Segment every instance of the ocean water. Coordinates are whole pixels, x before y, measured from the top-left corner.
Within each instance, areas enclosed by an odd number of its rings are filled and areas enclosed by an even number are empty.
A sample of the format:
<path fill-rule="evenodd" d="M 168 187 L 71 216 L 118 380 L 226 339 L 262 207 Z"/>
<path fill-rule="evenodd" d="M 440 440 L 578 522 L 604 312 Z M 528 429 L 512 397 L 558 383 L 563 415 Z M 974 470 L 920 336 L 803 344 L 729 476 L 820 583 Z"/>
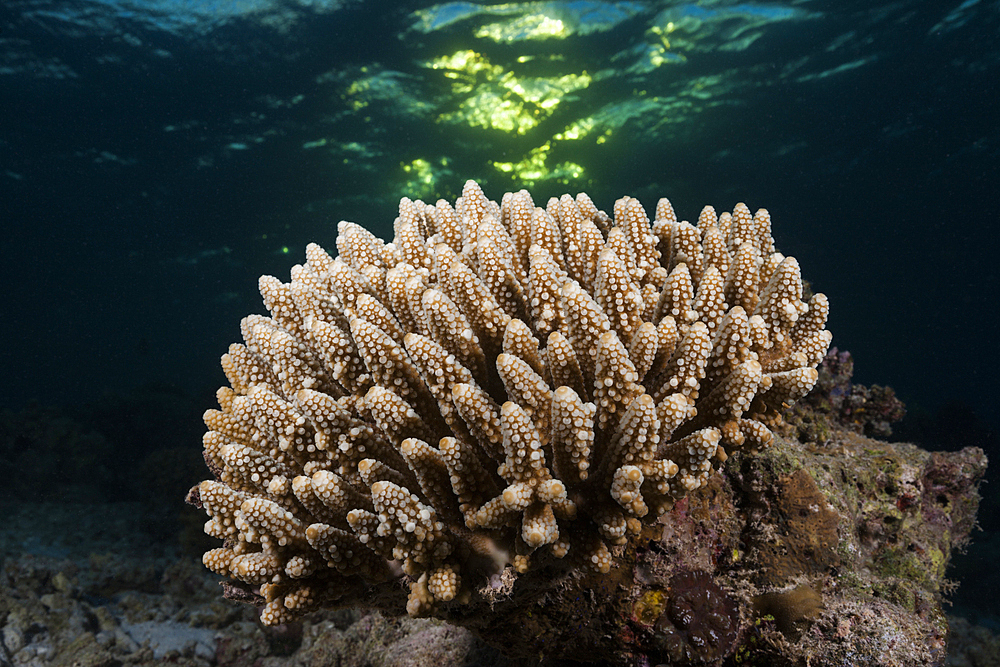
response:
<path fill-rule="evenodd" d="M 3 290 L 0 405 L 16 410 L 33 405 L 82 409 L 136 446 L 136 460 L 159 447 L 199 448 L 198 411 L 181 407 L 152 425 L 145 403 L 208 407 L 213 389 L 225 382 L 217 359 L 239 335 L 239 319 L 262 308 L 255 281 L 263 273 L 286 279 L 312 240 L 333 249 L 337 220 L 348 219 L 389 237 L 398 198 L 453 199 L 471 177 L 494 199 L 525 186 L 542 205 L 549 196 L 586 191 L 604 211 L 621 195 L 637 196 L 650 211 L 662 195 L 670 198 L 681 219 L 695 219 L 704 204 L 728 211 L 739 201 L 770 210 L 778 249 L 799 259 L 805 278 L 830 297 L 834 345 L 853 354 L 856 382 L 893 386 L 913 415 L 975 424 L 970 434 L 938 446 L 984 445 L 999 424 L 998 199 L 1000 192 L 1000 2 L 965 1 L 631 2 L 569 1 L 508 3 L 319 1 L 5 0 L 0 11 L 0 279 Z"/>

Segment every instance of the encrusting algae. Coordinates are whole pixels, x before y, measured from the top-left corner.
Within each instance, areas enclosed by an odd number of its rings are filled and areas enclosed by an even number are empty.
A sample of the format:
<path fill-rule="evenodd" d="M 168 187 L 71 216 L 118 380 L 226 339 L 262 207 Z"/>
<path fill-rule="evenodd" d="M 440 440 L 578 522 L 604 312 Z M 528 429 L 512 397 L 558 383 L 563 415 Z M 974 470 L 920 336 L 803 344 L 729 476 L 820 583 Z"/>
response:
<path fill-rule="evenodd" d="M 263 605 L 261 621 L 274 626 L 321 607 L 360 606 L 441 616 L 516 579 L 518 575 L 549 566 L 608 574 L 627 545 L 689 491 L 700 488 L 732 451 L 767 448 L 773 438 L 767 424 L 812 387 L 830 341 L 827 297 L 816 293 L 805 303 L 798 262 L 775 251 L 769 213 L 738 204 L 730 214 L 705 207 L 695 224 L 678 221 L 668 200 L 659 200 L 652 223 L 638 200 L 624 196 L 608 217 L 584 194 L 550 199 L 543 210 L 523 191 L 505 194 L 499 206 L 470 180 L 455 204 L 401 200 L 393 243 L 385 243 L 355 223 L 340 222 L 336 259 L 316 244 L 307 247 L 307 262 L 292 269 L 290 283 L 263 276 L 259 287 L 271 316 L 250 315 L 242 321 L 244 344 L 233 344 L 221 362 L 231 386 L 218 390 L 219 409 L 206 412 L 205 459 L 216 478 L 194 488 L 190 498 L 210 515 L 204 530 L 224 543 L 204 555 L 204 564 Z"/>

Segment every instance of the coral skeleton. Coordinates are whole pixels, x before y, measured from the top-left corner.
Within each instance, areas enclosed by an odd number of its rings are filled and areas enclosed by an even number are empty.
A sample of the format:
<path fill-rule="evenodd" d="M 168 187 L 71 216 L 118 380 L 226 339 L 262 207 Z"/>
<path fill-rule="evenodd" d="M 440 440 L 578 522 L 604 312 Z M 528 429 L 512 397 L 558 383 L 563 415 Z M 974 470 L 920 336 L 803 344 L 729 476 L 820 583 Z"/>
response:
<path fill-rule="evenodd" d="M 287 283 L 265 275 L 258 284 L 270 316 L 250 315 L 241 324 L 244 343 L 232 345 L 221 361 L 229 386 L 218 390 L 219 409 L 206 412 L 205 458 L 216 479 L 195 486 L 191 496 L 208 514 L 205 532 L 224 543 L 204 555 L 204 565 L 260 597 L 264 624 L 282 624 L 316 608 L 355 605 L 442 616 L 524 573 L 552 566 L 606 574 L 678 498 L 699 487 L 737 448 L 753 452 L 768 446 L 781 411 L 810 390 L 829 345 L 827 298 L 819 292 L 804 302 L 799 264 L 775 251 L 768 211 L 751 212 L 742 202 L 724 214 L 706 206 L 694 224 L 678 220 L 668 199 L 658 201 L 652 223 L 638 200 L 624 196 L 607 216 L 586 194 L 551 199 L 539 208 L 527 192 L 507 193 L 497 205 L 471 180 L 455 203 L 401 200 L 390 244 L 355 223 L 339 222 L 335 257 L 314 243 Z"/>

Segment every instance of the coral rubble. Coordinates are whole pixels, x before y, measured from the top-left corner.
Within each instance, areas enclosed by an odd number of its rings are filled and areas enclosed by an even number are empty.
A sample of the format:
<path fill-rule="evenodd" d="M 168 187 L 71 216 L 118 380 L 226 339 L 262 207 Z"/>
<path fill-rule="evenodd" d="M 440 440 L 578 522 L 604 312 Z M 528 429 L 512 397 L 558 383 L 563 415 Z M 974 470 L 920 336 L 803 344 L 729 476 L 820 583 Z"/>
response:
<path fill-rule="evenodd" d="M 190 500 L 208 511 L 206 532 L 224 545 L 205 554 L 204 565 L 232 580 L 232 595 L 260 601 L 264 624 L 282 624 L 316 608 L 355 605 L 461 621 L 477 610 L 537 589 L 537 579 L 558 571 L 611 588 L 621 579 L 636 546 L 658 531 L 658 520 L 686 495 L 711 483 L 713 470 L 735 452 L 759 452 L 774 441 L 768 425 L 814 385 L 831 337 L 825 326 L 829 303 L 821 293 L 804 301 L 798 262 L 775 251 L 767 210 L 752 214 L 743 203 L 721 216 L 707 206 L 694 224 L 678 221 L 668 200 L 658 202 L 652 223 L 639 201 L 625 196 L 608 217 L 584 194 L 551 199 L 537 208 L 526 191 L 506 194 L 498 206 L 471 180 L 455 204 L 401 200 L 393 243 L 385 243 L 354 223 L 340 222 L 336 259 L 314 244 L 288 284 L 266 276 L 259 283 L 270 317 L 251 315 L 242 321 L 244 344 L 233 344 L 221 362 L 231 386 L 218 390 L 220 409 L 206 412 L 205 459 L 216 478 L 192 489 Z M 696 592 L 693 599 L 724 599 L 725 594 Z"/>

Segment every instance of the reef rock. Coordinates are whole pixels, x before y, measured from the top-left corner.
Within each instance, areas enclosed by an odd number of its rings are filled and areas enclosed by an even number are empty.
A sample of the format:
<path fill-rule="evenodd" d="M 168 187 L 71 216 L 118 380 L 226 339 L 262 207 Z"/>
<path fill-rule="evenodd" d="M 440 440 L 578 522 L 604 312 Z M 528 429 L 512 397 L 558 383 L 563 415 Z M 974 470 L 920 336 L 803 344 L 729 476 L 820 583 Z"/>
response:
<path fill-rule="evenodd" d="M 944 577 L 950 554 L 969 540 L 979 502 L 978 487 L 986 468 L 986 457 L 977 447 L 955 452 L 928 452 L 910 444 L 875 441 L 849 431 L 834 431 L 822 446 L 779 437 L 771 448 L 754 455 L 735 454 L 706 486 L 690 493 L 662 518 L 648 542 L 628 551 L 609 575 L 534 573 L 521 577 L 515 590 L 501 592 L 490 609 L 451 619 L 473 629 L 512 658 L 527 660 L 550 657 L 624 665 L 760 664 L 765 665 L 943 665 L 949 628 L 941 603 L 953 584 Z"/>

